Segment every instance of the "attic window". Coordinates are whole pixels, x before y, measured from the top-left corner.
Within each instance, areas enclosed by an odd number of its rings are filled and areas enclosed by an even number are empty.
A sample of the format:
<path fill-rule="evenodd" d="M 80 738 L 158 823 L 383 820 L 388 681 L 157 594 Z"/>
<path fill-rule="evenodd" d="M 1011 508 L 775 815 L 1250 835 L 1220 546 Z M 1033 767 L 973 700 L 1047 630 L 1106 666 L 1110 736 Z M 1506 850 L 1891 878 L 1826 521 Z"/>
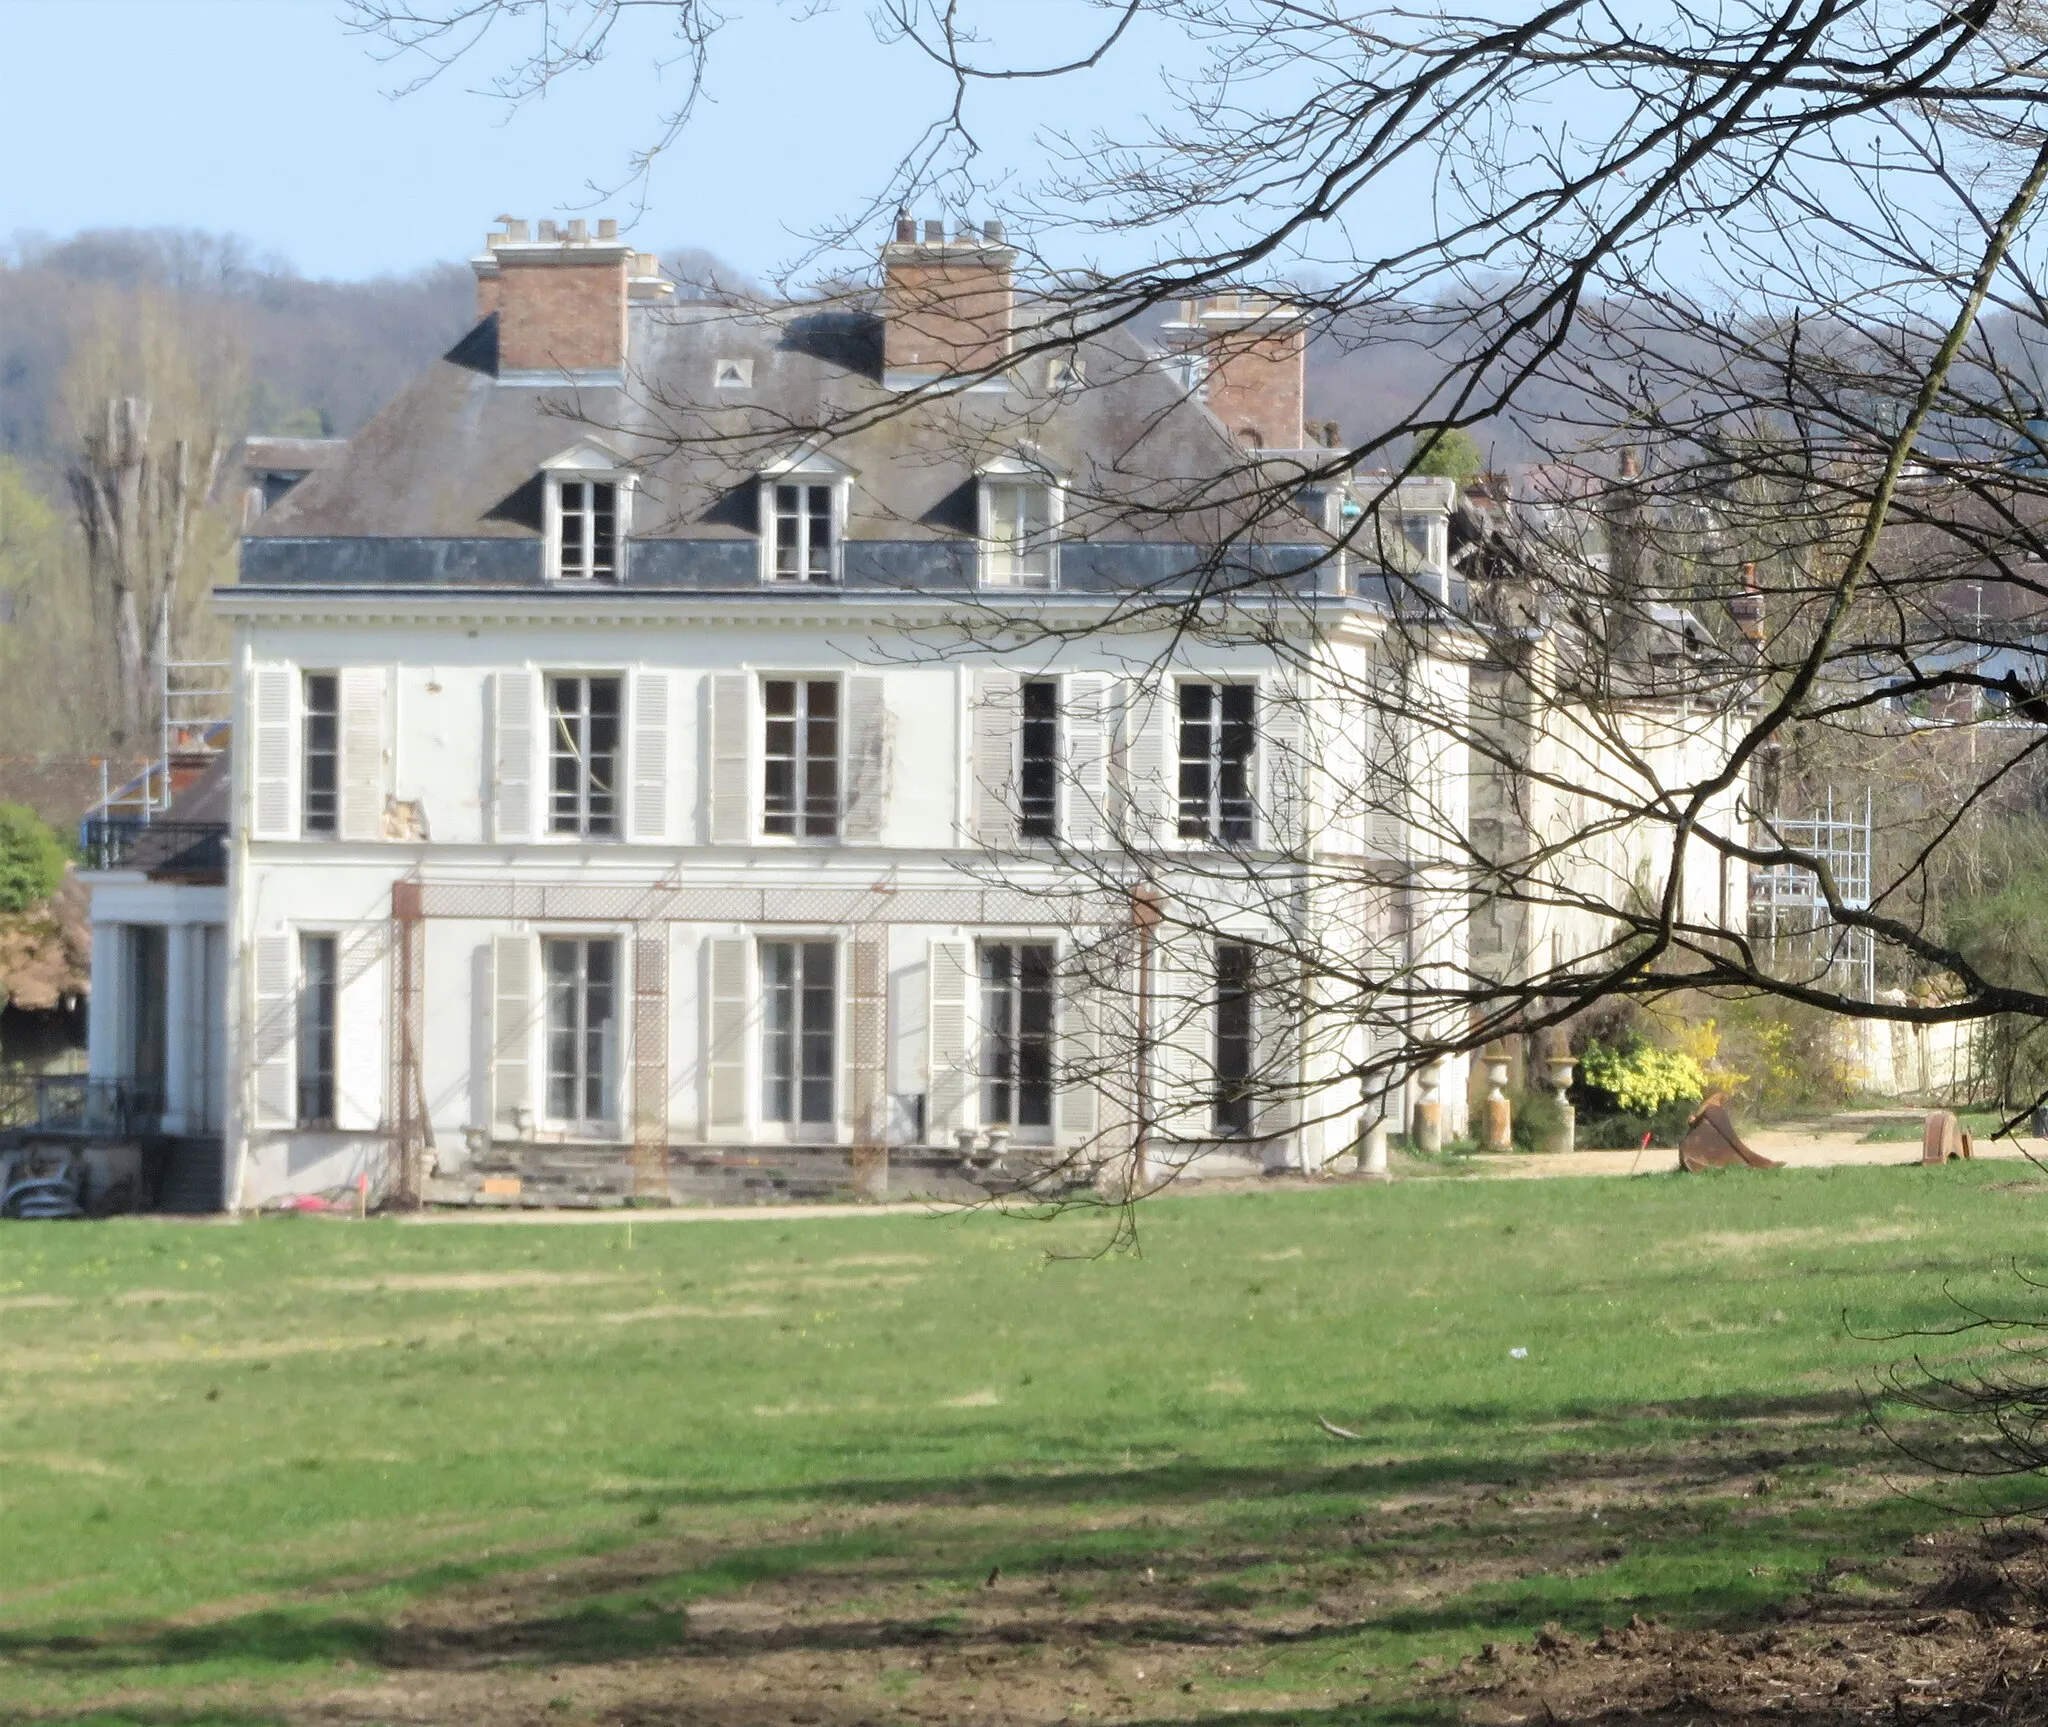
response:
<path fill-rule="evenodd" d="M 713 363 L 713 388 L 720 390 L 734 389 L 743 390 L 752 388 L 753 372 L 753 362 L 751 358 L 720 358 Z"/>
<path fill-rule="evenodd" d="M 837 580 L 836 485 L 782 481 L 773 484 L 772 549 L 771 580 L 826 585 Z"/>
<path fill-rule="evenodd" d="M 611 480 L 561 479 L 554 482 L 553 576 L 562 580 L 616 581 L 617 575 L 618 519 L 618 488 Z"/>
<path fill-rule="evenodd" d="M 1038 477 L 985 477 L 982 483 L 982 581 L 985 586 L 1003 588 L 1051 588 L 1054 584 L 1057 530 L 1060 510 L 1060 488 Z"/>

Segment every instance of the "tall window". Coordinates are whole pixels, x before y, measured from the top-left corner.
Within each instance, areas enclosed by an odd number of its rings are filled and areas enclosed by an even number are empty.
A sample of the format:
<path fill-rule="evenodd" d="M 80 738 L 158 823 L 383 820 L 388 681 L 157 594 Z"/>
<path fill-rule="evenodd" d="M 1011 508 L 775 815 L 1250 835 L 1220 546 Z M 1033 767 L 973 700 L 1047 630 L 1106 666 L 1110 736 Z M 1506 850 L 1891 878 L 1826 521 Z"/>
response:
<path fill-rule="evenodd" d="M 1023 1128 L 1050 1127 L 1052 1119 L 1054 1011 L 1054 948 L 1049 944 L 982 943 L 980 950 L 982 998 L 982 1112 L 984 1125 Z"/>
<path fill-rule="evenodd" d="M 830 941 L 764 941 L 760 947 L 763 1005 L 762 1116 L 765 1121 L 800 1126 L 828 1127 L 833 1123 L 836 1003 L 836 946 Z"/>
<path fill-rule="evenodd" d="M 550 1118 L 571 1126 L 596 1127 L 616 1121 L 614 1090 L 618 944 L 610 939 L 546 939 L 543 948 L 547 1002 L 547 1101 Z"/>
<path fill-rule="evenodd" d="M 1053 488 L 1042 482 L 991 479 L 983 482 L 985 519 L 984 580 L 987 585 L 1001 587 L 1050 587 L 1053 568 Z"/>
<path fill-rule="evenodd" d="M 1247 684 L 1216 685 L 1185 683 L 1180 686 L 1178 831 L 1181 838 L 1246 845 L 1252 841 L 1254 812 L 1252 782 L 1255 735 L 1255 687 Z"/>
<path fill-rule="evenodd" d="M 301 1126 L 332 1126 L 335 1116 L 335 1039 L 337 984 L 337 938 L 333 935 L 307 935 L 300 937 L 300 989 L 298 1006 L 297 1119 Z"/>
<path fill-rule="evenodd" d="M 612 482 L 585 480 L 558 481 L 558 536 L 556 570 L 561 579 L 614 580 L 617 572 L 617 488 Z"/>
<path fill-rule="evenodd" d="M 837 836 L 839 819 L 840 691 L 837 680 L 770 679 L 764 682 L 764 834 L 807 838 L 831 838 Z"/>
<path fill-rule="evenodd" d="M 550 726 L 550 832 L 591 837 L 613 837 L 618 831 L 618 778 L 622 684 L 621 678 L 557 674 L 548 678 Z"/>
<path fill-rule="evenodd" d="M 330 672 L 306 672 L 302 685 L 303 729 L 303 833 L 330 836 L 338 833 L 339 795 L 339 676 Z"/>
<path fill-rule="evenodd" d="M 836 580 L 835 555 L 834 487 L 828 484 L 776 483 L 773 488 L 774 499 L 772 576 L 775 581 L 829 584 Z"/>
<path fill-rule="evenodd" d="M 1219 943 L 1216 949 L 1216 995 L 1214 1011 L 1214 1124 L 1219 1134 L 1248 1135 L 1252 1128 L 1252 1082 L 1254 1054 L 1253 984 L 1255 955 L 1249 944 Z"/>
<path fill-rule="evenodd" d="M 1019 832 L 1022 839 L 1056 839 L 1059 773 L 1059 684 L 1051 680 L 1024 682 L 1021 692 L 1021 744 L 1019 762 Z"/>

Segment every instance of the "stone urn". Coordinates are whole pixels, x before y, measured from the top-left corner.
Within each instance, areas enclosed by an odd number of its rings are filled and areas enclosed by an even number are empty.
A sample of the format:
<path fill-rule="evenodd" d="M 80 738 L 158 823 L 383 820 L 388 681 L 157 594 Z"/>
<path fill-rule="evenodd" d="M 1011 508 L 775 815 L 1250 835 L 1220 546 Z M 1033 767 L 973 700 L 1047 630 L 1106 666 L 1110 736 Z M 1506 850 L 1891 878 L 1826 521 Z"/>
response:
<path fill-rule="evenodd" d="M 1484 1149 L 1493 1152 L 1506 1152 L 1513 1148 L 1511 1104 L 1507 1092 L 1511 1063 L 1504 1053 L 1490 1051 L 1483 1062 L 1488 1089 L 1484 1102 Z"/>
<path fill-rule="evenodd" d="M 1566 1055 L 1553 1055 L 1547 1062 L 1549 1085 L 1555 1094 L 1560 1114 L 1560 1120 L 1551 1149 L 1568 1153 L 1575 1148 L 1575 1113 L 1567 1098 L 1574 1076 L 1575 1060 Z"/>

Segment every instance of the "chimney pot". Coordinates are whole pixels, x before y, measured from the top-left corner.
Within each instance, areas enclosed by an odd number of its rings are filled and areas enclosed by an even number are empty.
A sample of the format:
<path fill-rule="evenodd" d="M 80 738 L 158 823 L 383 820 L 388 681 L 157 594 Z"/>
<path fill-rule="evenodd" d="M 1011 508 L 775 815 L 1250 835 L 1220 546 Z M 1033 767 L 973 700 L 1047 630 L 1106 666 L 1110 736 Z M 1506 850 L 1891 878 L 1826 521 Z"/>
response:
<path fill-rule="evenodd" d="M 895 242 L 901 244 L 910 244 L 915 243 L 917 232 L 916 223 L 907 210 L 899 208 L 895 222 Z"/>
<path fill-rule="evenodd" d="M 597 226 L 597 232 L 599 240 L 616 240 L 618 231 L 618 226 L 616 218 L 599 218 Z"/>
<path fill-rule="evenodd" d="M 557 241 L 557 224 L 551 219 L 541 219 L 538 225 L 538 240 L 544 243 Z"/>
<path fill-rule="evenodd" d="M 570 219 L 567 225 L 567 239 L 572 243 L 582 244 L 587 242 L 588 236 L 587 219 Z"/>
<path fill-rule="evenodd" d="M 1002 244 L 1005 239 L 1005 225 L 1000 219 L 990 219 L 983 224 L 983 237 L 986 242 L 993 244 Z"/>
<path fill-rule="evenodd" d="M 1324 442 L 1329 448 L 1343 448 L 1343 442 L 1340 423 L 1333 420 L 1323 422 L 1323 434 Z"/>
<path fill-rule="evenodd" d="M 506 219 L 507 238 L 514 243 L 525 243 L 530 237 L 530 223 L 524 219 Z"/>
<path fill-rule="evenodd" d="M 943 220 L 927 220 L 924 225 L 924 240 L 927 245 L 943 245 L 945 241 L 945 226 Z"/>

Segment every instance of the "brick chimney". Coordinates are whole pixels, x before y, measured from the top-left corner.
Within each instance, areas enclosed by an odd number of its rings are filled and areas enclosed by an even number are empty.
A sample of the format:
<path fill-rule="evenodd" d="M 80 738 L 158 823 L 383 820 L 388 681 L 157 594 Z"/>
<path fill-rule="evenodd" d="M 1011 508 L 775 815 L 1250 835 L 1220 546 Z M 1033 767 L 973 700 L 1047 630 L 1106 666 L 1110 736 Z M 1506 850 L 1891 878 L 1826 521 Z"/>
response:
<path fill-rule="evenodd" d="M 599 219 L 593 236 L 586 220 L 540 221 L 534 234 L 526 221 L 501 216 L 501 231 L 487 235 L 484 251 L 473 259 L 479 319 L 497 312 L 499 371 L 617 371 L 623 367 L 627 350 L 628 300 L 657 297 L 673 289 L 660 279 L 656 261 L 618 238 L 615 219 Z"/>
<path fill-rule="evenodd" d="M 1179 318 L 1163 327 L 1166 341 L 1201 360 L 1203 401 L 1237 443 L 1246 448 L 1296 449 L 1315 441 L 1304 423 L 1306 326 L 1299 312 L 1265 296 L 1222 292 L 1203 299 L 1182 302 Z"/>
<path fill-rule="evenodd" d="M 991 221 L 976 230 L 961 228 L 948 239 L 944 222 L 927 221 L 920 239 L 917 222 L 900 213 L 893 240 L 883 247 L 884 373 L 897 387 L 911 388 L 929 380 L 999 366 L 1011 350 L 1016 252 L 1006 244 L 1001 223 Z"/>

